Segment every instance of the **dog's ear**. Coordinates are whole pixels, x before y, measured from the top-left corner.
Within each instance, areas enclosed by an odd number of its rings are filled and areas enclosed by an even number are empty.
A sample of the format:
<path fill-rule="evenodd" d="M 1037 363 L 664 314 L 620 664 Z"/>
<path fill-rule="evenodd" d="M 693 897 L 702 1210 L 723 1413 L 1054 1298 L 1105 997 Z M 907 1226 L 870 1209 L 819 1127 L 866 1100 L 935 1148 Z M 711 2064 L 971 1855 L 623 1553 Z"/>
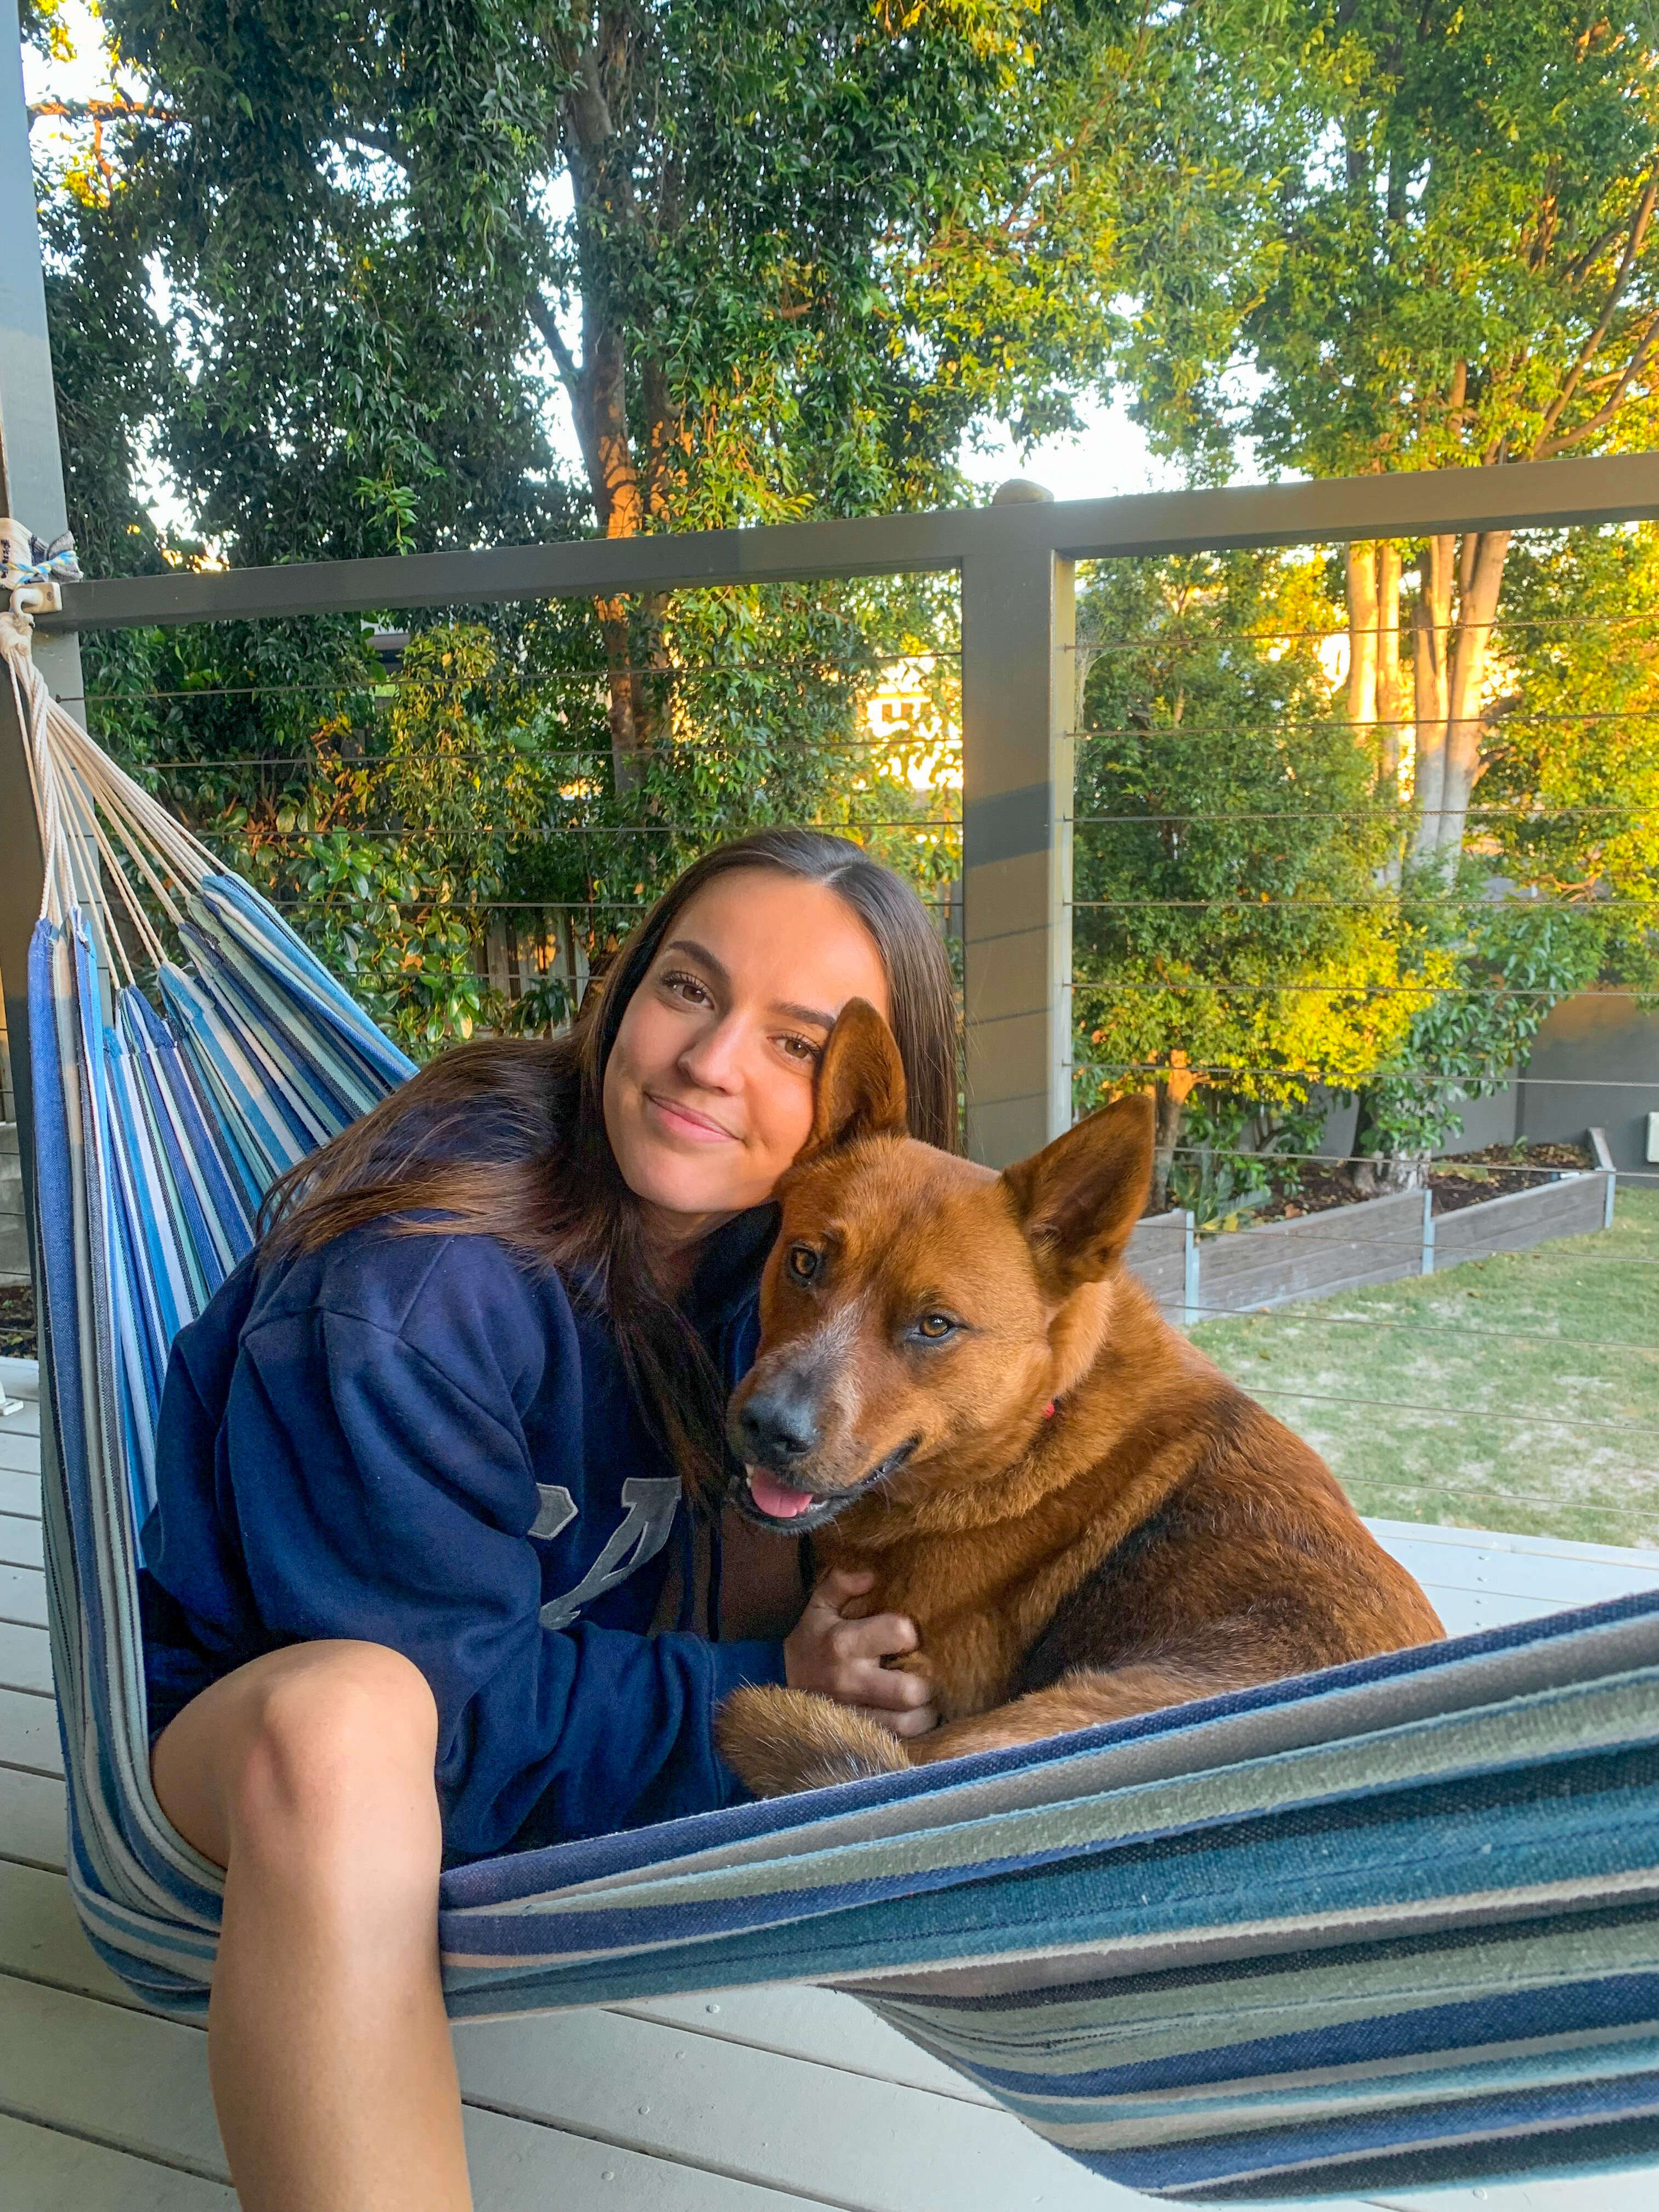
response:
<path fill-rule="evenodd" d="M 897 1047 L 884 1019 L 868 1001 L 854 997 L 843 1007 L 829 1038 L 817 1077 L 814 1120 L 809 1138 L 796 1158 L 798 1164 L 868 1135 L 908 1133 L 906 1079 Z"/>
<path fill-rule="evenodd" d="M 1127 1096 L 1086 1118 L 1038 1153 L 1006 1170 L 1002 1178 L 1046 1287 L 1062 1298 L 1083 1283 L 1102 1278 L 1121 1255 L 1146 1201 L 1153 1164 L 1154 1109 L 1150 1097 Z"/>

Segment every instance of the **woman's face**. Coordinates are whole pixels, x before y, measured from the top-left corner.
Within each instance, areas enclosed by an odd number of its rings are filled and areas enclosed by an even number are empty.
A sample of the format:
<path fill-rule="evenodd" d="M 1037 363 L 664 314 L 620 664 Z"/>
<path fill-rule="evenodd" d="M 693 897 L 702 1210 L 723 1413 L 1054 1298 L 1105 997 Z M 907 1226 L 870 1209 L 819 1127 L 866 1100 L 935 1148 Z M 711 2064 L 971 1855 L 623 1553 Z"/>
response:
<path fill-rule="evenodd" d="M 644 1204 L 647 1226 L 660 1246 L 670 1249 L 704 1234 L 724 1218 L 766 1200 L 811 1131 L 816 1068 L 836 1017 L 851 997 L 864 997 L 890 1019 L 887 979 L 876 943 L 857 915 L 832 890 L 762 866 L 720 876 L 696 895 L 678 914 L 623 1015 L 605 1070 L 603 1103 L 607 1135 L 625 1182 Z"/>

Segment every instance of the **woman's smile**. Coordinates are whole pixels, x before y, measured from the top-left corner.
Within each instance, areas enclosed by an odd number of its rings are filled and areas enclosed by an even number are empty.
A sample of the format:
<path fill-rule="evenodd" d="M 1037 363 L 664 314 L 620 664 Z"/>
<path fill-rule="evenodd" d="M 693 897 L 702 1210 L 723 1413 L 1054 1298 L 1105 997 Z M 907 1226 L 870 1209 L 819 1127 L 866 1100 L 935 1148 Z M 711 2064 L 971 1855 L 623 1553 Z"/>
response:
<path fill-rule="evenodd" d="M 712 1144 L 738 1141 L 735 1133 L 684 1102 L 648 1089 L 642 1093 L 646 1105 L 653 1111 L 669 1133 L 696 1143 Z"/>

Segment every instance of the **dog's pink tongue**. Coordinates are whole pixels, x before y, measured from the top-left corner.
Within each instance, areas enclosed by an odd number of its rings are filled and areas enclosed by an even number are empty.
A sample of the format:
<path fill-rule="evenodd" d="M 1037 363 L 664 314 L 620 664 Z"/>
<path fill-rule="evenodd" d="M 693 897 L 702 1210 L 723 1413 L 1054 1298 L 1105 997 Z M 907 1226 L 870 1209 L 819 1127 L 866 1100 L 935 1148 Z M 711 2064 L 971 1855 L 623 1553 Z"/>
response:
<path fill-rule="evenodd" d="M 777 1481 L 765 1470 L 758 1468 L 748 1468 L 746 1474 L 752 1498 L 760 1510 L 769 1516 L 781 1518 L 795 1517 L 811 1509 L 813 1500 L 810 1494 L 787 1487 Z"/>

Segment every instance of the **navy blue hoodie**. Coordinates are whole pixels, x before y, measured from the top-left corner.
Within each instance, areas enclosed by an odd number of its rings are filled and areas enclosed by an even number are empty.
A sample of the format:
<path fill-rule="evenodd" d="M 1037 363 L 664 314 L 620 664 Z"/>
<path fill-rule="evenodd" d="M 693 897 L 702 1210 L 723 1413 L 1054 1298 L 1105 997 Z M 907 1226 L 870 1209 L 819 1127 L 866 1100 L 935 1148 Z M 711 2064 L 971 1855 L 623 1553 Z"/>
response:
<path fill-rule="evenodd" d="M 362 1638 L 399 1650 L 428 1680 L 439 1710 L 437 1777 L 448 1854 L 460 1859 L 710 1809 L 744 1794 L 712 1741 L 713 1709 L 737 1685 L 784 1679 L 778 1643 L 714 1644 L 684 1630 L 647 1636 L 672 1557 L 689 1558 L 689 1522 L 674 1468 L 641 1422 L 605 1316 L 485 1236 L 400 1235 L 380 1224 L 343 1234 L 314 1254 L 258 1267 L 245 1261 L 173 1347 L 156 1437 L 158 1502 L 143 1535 L 147 1679 L 152 1735 L 202 1688 L 255 1656 L 307 1638 Z M 692 1290 L 690 1310 L 730 1387 L 753 1359 L 758 1273 L 776 1218 L 769 1207 L 737 1219 L 714 1239 Z"/>

